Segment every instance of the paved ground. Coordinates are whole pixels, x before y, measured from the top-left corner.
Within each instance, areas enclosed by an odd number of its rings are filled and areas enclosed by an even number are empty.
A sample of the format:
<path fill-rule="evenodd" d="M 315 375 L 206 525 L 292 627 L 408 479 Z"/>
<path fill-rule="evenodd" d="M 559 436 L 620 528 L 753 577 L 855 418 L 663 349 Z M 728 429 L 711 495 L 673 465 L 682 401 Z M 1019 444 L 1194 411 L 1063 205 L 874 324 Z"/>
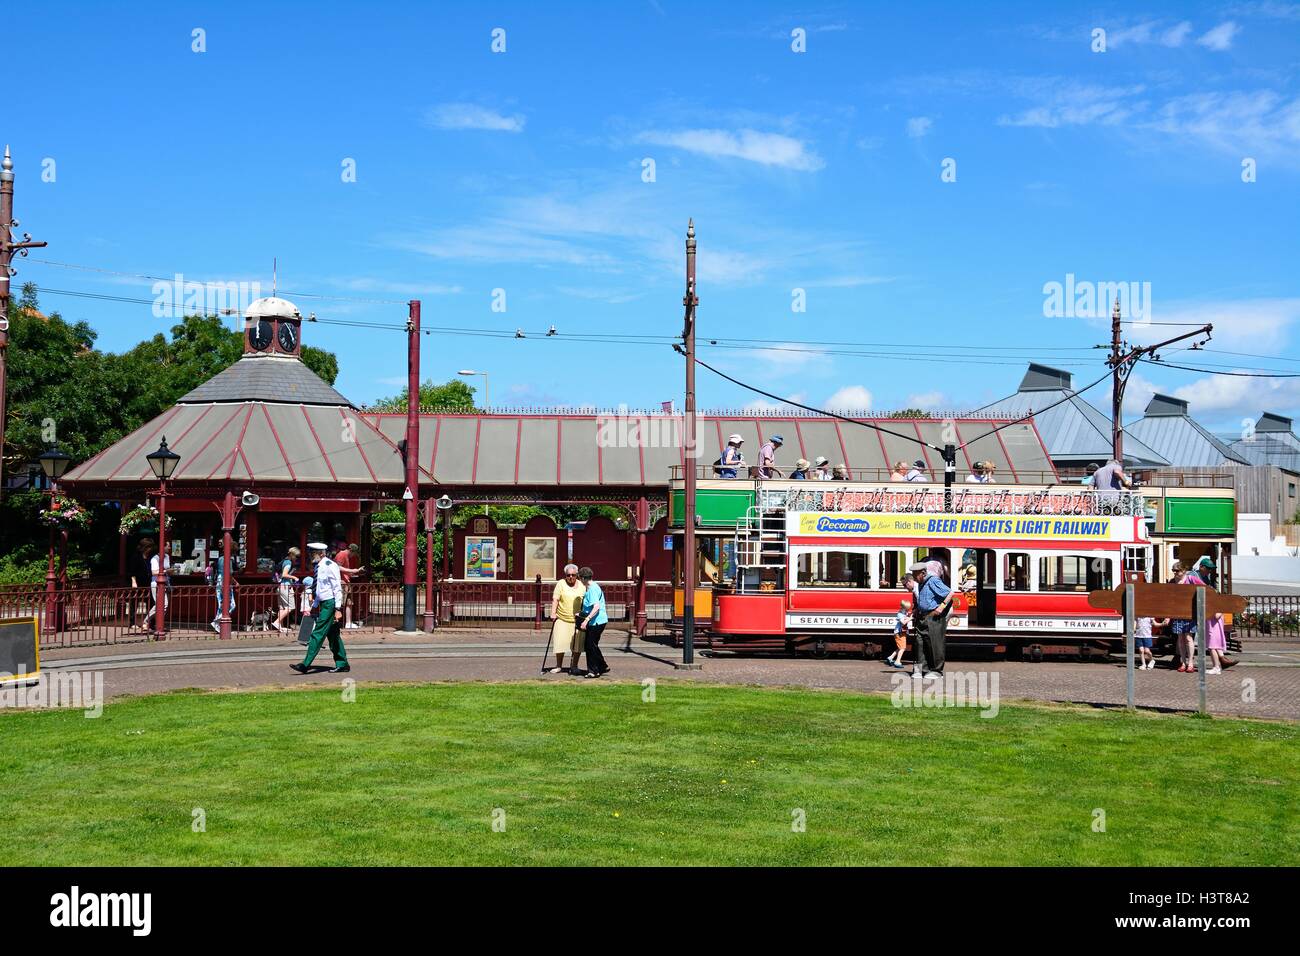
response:
<path fill-rule="evenodd" d="M 106 698 L 184 688 L 251 688 L 339 684 L 345 675 L 330 674 L 328 650 L 323 649 L 315 674 L 296 676 L 287 665 L 302 658 L 302 647 L 294 641 L 275 637 L 252 637 L 229 641 L 184 640 L 43 651 L 43 670 L 103 671 Z M 538 679 L 544 639 L 540 631 L 445 629 L 432 638 L 365 633 L 345 637 L 353 670 L 347 676 L 361 682 L 469 680 L 490 681 Z M 663 644 L 627 639 L 625 632 L 607 632 L 602 644 L 612 669 L 611 679 L 639 681 L 647 677 L 889 693 L 898 674 L 874 660 L 721 656 L 696 658 L 704 665 L 698 672 L 674 669 L 681 652 Z M 1207 698 L 1210 713 L 1300 721 L 1300 641 L 1248 641 L 1237 666 L 1218 676 L 1207 676 Z M 982 658 L 949 661 L 948 672 L 997 672 L 1002 703 L 1019 699 L 1123 706 L 1127 677 L 1122 662 L 1048 660 L 1039 664 Z M 1157 670 L 1136 673 L 1137 703 L 1143 707 L 1188 711 L 1198 708 L 1197 676 L 1177 673 L 1163 665 Z M 562 675 L 539 678 L 552 681 L 577 679 Z"/>

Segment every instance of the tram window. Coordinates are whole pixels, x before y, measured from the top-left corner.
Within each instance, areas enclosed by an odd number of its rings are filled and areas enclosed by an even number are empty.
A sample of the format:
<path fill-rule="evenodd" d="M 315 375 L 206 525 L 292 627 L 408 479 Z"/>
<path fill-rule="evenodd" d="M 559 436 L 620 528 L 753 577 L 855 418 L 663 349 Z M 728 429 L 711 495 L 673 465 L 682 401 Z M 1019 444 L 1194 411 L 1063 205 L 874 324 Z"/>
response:
<path fill-rule="evenodd" d="M 930 561 L 939 561 L 944 567 L 943 581 L 951 587 L 950 571 L 951 565 L 951 551 L 947 548 L 917 548 L 915 562 Z"/>
<path fill-rule="evenodd" d="M 906 589 L 907 563 L 906 552 L 897 550 L 884 550 L 879 554 L 878 576 L 879 588 L 884 589 Z"/>
<path fill-rule="evenodd" d="M 1003 558 L 1003 590 L 1008 591 L 1026 591 L 1030 590 L 1029 574 L 1030 570 L 1029 557 L 1028 553 L 1006 553 Z"/>
<path fill-rule="evenodd" d="M 866 588 L 870 586 L 869 564 L 870 554 L 837 551 L 803 552 L 796 557 L 797 584 L 803 588 Z"/>
<path fill-rule="evenodd" d="M 1043 557 L 1039 559 L 1039 591 L 1084 592 L 1111 588 L 1111 563 L 1108 558 L 1080 555 Z"/>

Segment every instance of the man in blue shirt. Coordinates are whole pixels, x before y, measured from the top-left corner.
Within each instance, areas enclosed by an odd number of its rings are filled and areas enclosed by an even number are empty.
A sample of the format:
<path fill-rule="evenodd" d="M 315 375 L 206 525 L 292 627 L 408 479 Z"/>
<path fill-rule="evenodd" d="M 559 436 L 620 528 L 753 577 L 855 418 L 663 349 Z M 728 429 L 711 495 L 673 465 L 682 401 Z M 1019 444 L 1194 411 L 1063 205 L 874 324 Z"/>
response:
<path fill-rule="evenodd" d="M 939 561 L 925 561 L 910 565 L 909 570 L 916 580 L 915 621 L 915 659 L 913 678 L 942 679 L 945 660 L 946 632 L 954 593 L 942 580 L 943 566 Z"/>
<path fill-rule="evenodd" d="M 582 567 L 579 572 L 579 577 L 585 588 L 582 601 L 582 621 L 578 626 L 580 630 L 585 630 L 585 649 L 588 667 L 585 678 L 597 678 L 611 671 L 599 647 L 600 638 L 608 620 L 606 603 L 602 588 L 594 580 L 594 571 L 589 567 Z"/>

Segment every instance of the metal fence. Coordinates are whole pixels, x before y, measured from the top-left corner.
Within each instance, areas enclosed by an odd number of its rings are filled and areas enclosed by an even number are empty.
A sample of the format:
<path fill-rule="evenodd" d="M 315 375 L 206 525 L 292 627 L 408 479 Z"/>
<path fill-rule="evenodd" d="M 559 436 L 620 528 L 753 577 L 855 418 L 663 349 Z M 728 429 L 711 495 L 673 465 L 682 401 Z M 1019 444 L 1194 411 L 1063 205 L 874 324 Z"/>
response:
<path fill-rule="evenodd" d="M 152 588 L 74 586 L 47 591 L 42 585 L 0 586 L 0 620 L 35 616 L 41 623 L 41 647 L 58 647 L 154 640 L 155 608 Z M 426 609 L 432 607 L 436 624 L 450 627 L 548 629 L 553 582 L 490 582 L 439 581 L 429 602 L 423 582 L 417 588 L 417 626 L 423 627 Z M 210 585 L 184 585 L 165 589 L 164 637 L 168 639 L 216 639 L 217 593 Z M 347 598 L 355 630 L 376 632 L 399 630 L 404 623 L 404 591 L 401 582 L 355 582 L 348 585 Z M 234 589 L 231 637 L 253 636 L 272 633 L 281 607 L 278 587 L 270 583 L 243 584 Z M 632 624 L 635 620 L 636 586 L 630 582 L 603 583 L 611 623 Z M 647 618 L 655 626 L 671 618 L 672 592 L 670 584 L 647 584 Z M 303 609 L 301 589 L 295 589 L 284 627 L 296 635 Z"/>
<path fill-rule="evenodd" d="M 1239 637 L 1295 637 L 1300 635 L 1300 595 L 1244 595 L 1248 601 L 1247 610 L 1242 614 L 1233 616 L 1234 629 Z"/>

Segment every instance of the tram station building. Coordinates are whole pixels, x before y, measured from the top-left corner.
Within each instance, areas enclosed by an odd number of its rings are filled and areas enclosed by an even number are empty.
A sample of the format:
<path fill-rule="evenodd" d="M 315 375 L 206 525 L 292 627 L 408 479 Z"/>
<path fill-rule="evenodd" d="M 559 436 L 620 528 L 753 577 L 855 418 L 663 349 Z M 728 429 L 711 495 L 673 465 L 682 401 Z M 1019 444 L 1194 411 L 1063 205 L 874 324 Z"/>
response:
<path fill-rule="evenodd" d="M 176 520 L 167 537 L 177 583 L 201 584 L 203 567 L 221 545 L 221 502 L 251 492 L 260 502 L 240 510 L 232 537 L 236 575 L 262 580 L 290 547 L 316 540 L 359 543 L 367 567 L 374 512 L 404 496 L 404 414 L 362 409 L 313 373 L 300 359 L 302 320 L 297 308 L 283 299 L 269 298 L 250 305 L 246 319 L 245 353 L 241 359 L 179 399 L 173 407 L 66 474 L 60 485 L 84 501 L 117 501 L 124 510 L 152 499 L 159 487 L 145 457 L 164 441 L 180 459 L 167 487 L 166 512 Z M 444 576 L 492 582 L 554 580 L 567 560 L 590 566 L 603 581 L 669 582 L 673 558 L 666 516 L 669 478 L 685 466 L 681 416 L 659 413 L 540 410 L 428 411 L 419 417 L 418 487 L 410 491 L 423 504 L 447 496 L 461 509 L 497 503 L 612 504 L 627 511 L 626 523 L 595 516 L 580 528 L 556 528 L 547 517 L 534 518 L 521 528 L 500 528 L 487 511 L 456 530 Z M 821 456 L 859 476 L 886 476 L 893 462 L 923 458 L 933 475 L 942 476 L 942 460 L 922 443 L 943 445 L 942 422 L 931 419 L 876 419 L 893 435 L 825 417 L 738 412 L 701 413 L 696 419 L 701 469 L 718 456 L 729 434 L 739 433 L 752 451 L 775 433 L 785 437 L 778 465 Z M 954 420 L 962 468 L 982 458 L 993 462 L 1006 480 L 1032 483 L 1056 480 L 1053 464 L 1033 422 L 1008 423 L 995 416 L 977 415 Z M 122 575 L 139 535 L 123 536 L 119 546 Z M 499 556 L 491 568 L 481 562 L 485 541 Z"/>

